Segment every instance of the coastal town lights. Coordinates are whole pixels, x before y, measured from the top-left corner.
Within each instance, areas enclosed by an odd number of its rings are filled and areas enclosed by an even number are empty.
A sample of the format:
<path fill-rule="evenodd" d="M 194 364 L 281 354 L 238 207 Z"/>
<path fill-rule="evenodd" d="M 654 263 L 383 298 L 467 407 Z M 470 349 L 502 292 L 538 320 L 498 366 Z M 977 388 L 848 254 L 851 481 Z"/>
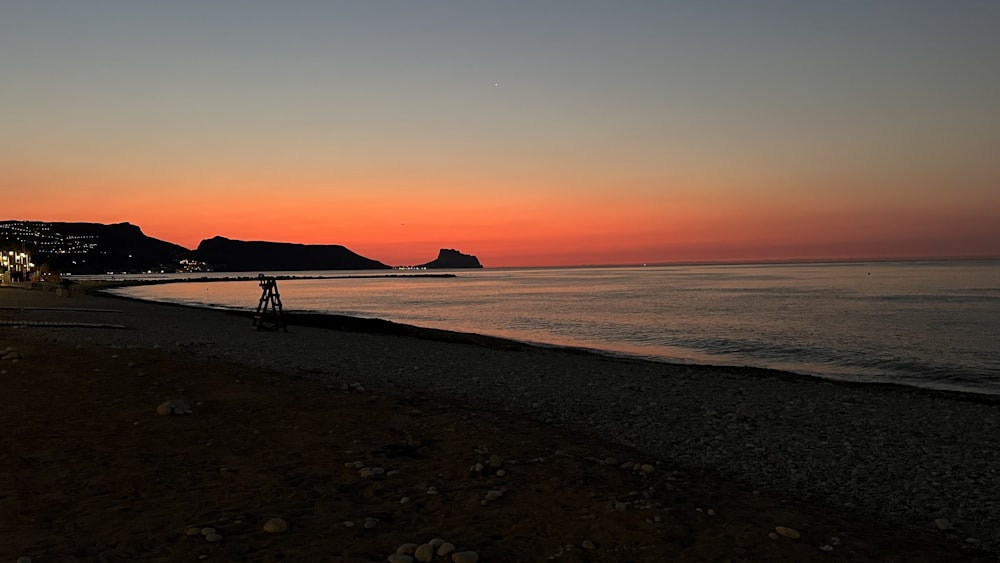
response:
<path fill-rule="evenodd" d="M 17 281 L 27 281 L 35 265 L 31 260 L 30 253 L 24 251 L 18 252 L 11 250 L 6 252 L 0 252 L 0 275 L 2 275 L 2 280 L 7 283 Z"/>

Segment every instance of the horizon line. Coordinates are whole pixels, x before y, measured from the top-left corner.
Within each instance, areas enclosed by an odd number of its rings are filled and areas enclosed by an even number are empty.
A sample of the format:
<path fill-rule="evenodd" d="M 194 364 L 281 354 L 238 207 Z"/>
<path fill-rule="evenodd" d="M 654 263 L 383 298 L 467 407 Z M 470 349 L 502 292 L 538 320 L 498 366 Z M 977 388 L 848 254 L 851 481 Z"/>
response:
<path fill-rule="evenodd" d="M 752 258 L 744 259 L 719 259 L 640 262 L 561 264 L 557 265 L 517 265 L 501 266 L 490 268 L 484 265 L 482 269 L 520 269 L 626 267 L 720 265 L 813 264 L 827 264 L 925 261 L 930 262 L 953 261 L 985 261 L 1000 260 L 1000 254 L 993 255 L 949 256 L 945 255 L 915 256 L 843 257 L 839 258 L 805 257 L 759 259 Z M 31 219 L 4 219 L 0 223 L 14 222 L 31 223 L 79 223 L 97 225 L 130 225 L 138 228 L 143 235 L 149 237 L 139 225 L 126 221 L 111 223 L 104 223 L 93 221 L 58 221 Z M 346 245 L 339 243 L 306 243 L 287 241 L 277 241 L 230 239 L 223 235 L 217 234 L 202 241 L 220 238 L 243 242 L 261 242 L 310 246 L 338 246 L 351 250 Z M 198 247 L 190 248 L 183 245 L 163 239 L 156 239 L 185 249 L 190 252 L 196 252 Z M 408 267 L 409 265 L 399 264 L 388 266 L 393 269 Z M 478 259 L 479 255 L 471 254 Z"/>

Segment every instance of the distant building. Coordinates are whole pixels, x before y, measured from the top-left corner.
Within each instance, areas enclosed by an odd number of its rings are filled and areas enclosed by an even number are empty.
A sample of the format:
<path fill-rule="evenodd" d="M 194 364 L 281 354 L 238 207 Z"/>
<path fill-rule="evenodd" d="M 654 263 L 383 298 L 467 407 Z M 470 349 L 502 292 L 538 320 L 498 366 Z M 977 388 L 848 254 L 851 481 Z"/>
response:
<path fill-rule="evenodd" d="M 35 271 L 35 265 L 31 260 L 31 253 L 25 250 L 2 250 L 0 253 L 0 280 L 4 283 L 13 283 L 30 281 Z"/>

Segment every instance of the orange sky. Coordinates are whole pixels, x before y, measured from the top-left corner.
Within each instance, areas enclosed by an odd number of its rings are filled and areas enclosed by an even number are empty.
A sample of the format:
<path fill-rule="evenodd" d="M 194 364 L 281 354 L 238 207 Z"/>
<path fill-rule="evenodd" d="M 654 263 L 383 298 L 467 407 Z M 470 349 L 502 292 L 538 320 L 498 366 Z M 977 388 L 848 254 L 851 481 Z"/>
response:
<path fill-rule="evenodd" d="M 988 256 L 1000 255 L 1000 170 L 993 152 L 1000 143 L 1000 84 L 987 52 L 1000 52 L 1000 39 L 985 22 L 997 21 L 998 7 L 920 3 L 904 12 L 852 1 L 830 6 L 733 6 L 729 12 L 672 3 L 565 4 L 566 12 L 528 2 L 462 8 L 434 2 L 391 10 L 291 2 L 283 6 L 170 4 L 156 8 L 113 1 L 90 7 L 22 3 L 0 17 L 0 104 L 6 119 L 0 134 L 0 219 L 132 222 L 149 235 L 192 248 L 209 237 L 338 244 L 390 265 L 422 264 L 446 247 L 477 255 L 486 267 L 750 260 Z"/>

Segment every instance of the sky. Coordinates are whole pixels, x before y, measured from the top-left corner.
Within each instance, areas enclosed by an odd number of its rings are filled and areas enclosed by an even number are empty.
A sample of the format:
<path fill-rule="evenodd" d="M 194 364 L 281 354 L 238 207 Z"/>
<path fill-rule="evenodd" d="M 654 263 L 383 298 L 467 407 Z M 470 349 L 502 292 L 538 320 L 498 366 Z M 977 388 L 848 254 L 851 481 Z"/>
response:
<path fill-rule="evenodd" d="M 442 247 L 475 254 L 486 267 L 824 259 L 999 256 L 1000 237 L 1000 3 L 992 0 L 840 0 L 833 2 L 738 0 L 335 1 L 331 0 L 0 0 L 0 220 L 132 222 L 149 235 L 191 248 L 208 237 L 340 245 L 392 266 L 430 262 Z"/>

